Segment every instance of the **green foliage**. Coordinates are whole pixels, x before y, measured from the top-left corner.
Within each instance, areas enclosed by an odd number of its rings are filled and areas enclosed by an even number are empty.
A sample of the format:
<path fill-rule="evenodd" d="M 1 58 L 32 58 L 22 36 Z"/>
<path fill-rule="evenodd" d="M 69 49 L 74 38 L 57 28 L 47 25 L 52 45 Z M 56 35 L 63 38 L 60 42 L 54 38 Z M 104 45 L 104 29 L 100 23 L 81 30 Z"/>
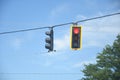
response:
<path fill-rule="evenodd" d="M 104 48 L 102 52 L 98 54 L 97 58 L 97 62 L 98 63 L 94 64 L 85 65 L 85 69 L 83 71 L 85 77 L 80 80 L 120 80 L 120 35 L 118 35 L 116 40 L 114 42 L 112 46 L 108 45 Z"/>

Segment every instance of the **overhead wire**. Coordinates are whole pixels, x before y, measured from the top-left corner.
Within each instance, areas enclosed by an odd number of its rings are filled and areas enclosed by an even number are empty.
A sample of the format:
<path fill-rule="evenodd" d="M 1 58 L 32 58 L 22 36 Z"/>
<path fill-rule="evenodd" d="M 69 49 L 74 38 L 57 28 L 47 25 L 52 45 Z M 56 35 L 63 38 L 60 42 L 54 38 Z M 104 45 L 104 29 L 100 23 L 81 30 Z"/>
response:
<path fill-rule="evenodd" d="M 39 27 L 37 28 L 25 29 L 13 31 L 3 32 L 0 33 L 0 35 L 5 34 L 13 33 L 22 32 L 30 31 L 42 29 L 49 28 L 51 27 Z"/>
<path fill-rule="evenodd" d="M 111 14 L 95 17 L 86 19 L 74 22 L 71 22 L 59 24 L 51 26 L 44 27 L 40 27 L 28 29 L 25 29 L 12 31 L 0 32 L 0 35 L 14 33 L 23 32 L 30 31 L 43 29 L 48 28 L 54 28 L 62 26 L 71 24 L 75 24 L 76 22 L 76 24 L 82 22 L 93 20 L 103 18 L 112 16 L 117 15 L 119 15 L 120 13 L 120 12 L 115 13 Z"/>
<path fill-rule="evenodd" d="M 105 15 L 92 18 L 81 20 L 76 22 L 76 23 L 88 21 L 98 19 L 108 17 L 116 15 L 119 15 L 120 13 L 119 11 L 118 13 L 116 13 Z"/>

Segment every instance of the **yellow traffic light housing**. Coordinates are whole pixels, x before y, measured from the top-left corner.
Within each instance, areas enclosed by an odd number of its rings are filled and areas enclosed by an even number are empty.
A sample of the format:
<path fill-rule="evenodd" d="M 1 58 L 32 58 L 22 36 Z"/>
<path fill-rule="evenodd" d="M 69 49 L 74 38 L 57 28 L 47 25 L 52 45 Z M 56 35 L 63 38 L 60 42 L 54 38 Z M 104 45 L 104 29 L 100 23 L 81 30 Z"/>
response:
<path fill-rule="evenodd" d="M 74 25 L 72 25 L 71 28 L 70 34 L 71 32 L 70 37 L 70 48 L 74 50 L 80 50 L 82 46 L 82 26 Z"/>

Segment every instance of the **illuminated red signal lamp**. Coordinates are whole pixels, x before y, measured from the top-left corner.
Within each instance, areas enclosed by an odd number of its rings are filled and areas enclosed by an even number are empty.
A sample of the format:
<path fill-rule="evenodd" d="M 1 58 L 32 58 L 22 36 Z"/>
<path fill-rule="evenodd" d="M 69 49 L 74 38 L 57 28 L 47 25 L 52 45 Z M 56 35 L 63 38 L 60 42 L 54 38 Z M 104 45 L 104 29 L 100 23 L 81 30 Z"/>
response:
<path fill-rule="evenodd" d="M 73 30 L 74 34 L 78 34 L 80 32 L 79 27 L 74 27 Z"/>

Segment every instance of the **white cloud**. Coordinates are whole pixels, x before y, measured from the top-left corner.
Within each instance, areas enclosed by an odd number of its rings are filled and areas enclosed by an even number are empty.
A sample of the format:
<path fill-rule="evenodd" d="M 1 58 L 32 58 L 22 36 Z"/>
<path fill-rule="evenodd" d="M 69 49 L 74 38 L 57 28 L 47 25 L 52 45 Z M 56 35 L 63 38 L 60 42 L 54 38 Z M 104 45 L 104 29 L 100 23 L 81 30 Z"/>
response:
<path fill-rule="evenodd" d="M 112 27 L 111 28 L 107 26 L 108 27 L 103 27 L 99 29 L 99 31 L 104 32 L 115 33 L 119 33 L 120 31 L 120 27 L 118 27 L 114 28 L 115 25 Z M 120 25 L 119 24 L 119 26 L 120 26 Z"/>
<path fill-rule="evenodd" d="M 69 4 L 62 4 L 58 6 L 57 6 L 52 9 L 50 15 L 51 13 L 51 18 L 56 18 L 59 14 L 59 16 L 64 13 L 67 12 L 69 6 L 67 5 Z"/>
<path fill-rule="evenodd" d="M 76 21 L 85 19 L 88 18 L 82 15 L 78 15 L 75 17 Z"/>
<path fill-rule="evenodd" d="M 83 65 L 87 65 L 91 63 L 92 64 L 96 62 L 94 61 L 84 61 L 76 63 L 73 65 L 73 68 L 79 68 L 85 66 Z"/>
<path fill-rule="evenodd" d="M 20 48 L 23 42 L 23 40 L 19 38 L 17 38 L 13 40 L 12 43 L 15 48 Z"/>
<path fill-rule="evenodd" d="M 103 45 L 99 42 L 95 40 L 91 41 L 93 40 L 91 40 L 89 41 L 83 45 L 83 48 L 92 47 L 90 46 L 97 47 L 103 47 Z"/>
<path fill-rule="evenodd" d="M 69 47 L 70 39 L 69 35 L 70 36 L 69 34 L 65 34 L 64 37 L 56 39 L 55 38 L 54 44 L 55 42 L 55 49 L 59 51 L 67 49 Z"/>
<path fill-rule="evenodd" d="M 21 48 L 23 44 L 24 40 L 21 38 L 15 38 L 11 40 L 10 39 L 10 43 L 13 48 L 17 50 Z"/>

